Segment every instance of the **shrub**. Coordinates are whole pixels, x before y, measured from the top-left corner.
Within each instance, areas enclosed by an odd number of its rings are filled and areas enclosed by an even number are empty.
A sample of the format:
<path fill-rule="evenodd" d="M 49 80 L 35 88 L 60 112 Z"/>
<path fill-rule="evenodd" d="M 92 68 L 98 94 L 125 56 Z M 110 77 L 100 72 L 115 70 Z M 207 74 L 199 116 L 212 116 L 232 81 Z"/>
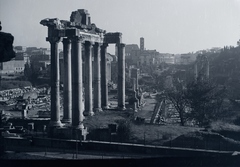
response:
<path fill-rule="evenodd" d="M 172 135 L 173 134 L 169 133 L 166 132 L 162 134 L 162 138 L 163 140 L 167 140 L 172 139 Z"/>
<path fill-rule="evenodd" d="M 129 120 L 125 120 L 121 119 L 123 120 L 117 120 L 116 122 L 118 123 L 117 134 L 119 138 L 119 139 L 121 142 L 126 141 L 128 141 L 130 139 L 131 135 L 131 125 Z"/>

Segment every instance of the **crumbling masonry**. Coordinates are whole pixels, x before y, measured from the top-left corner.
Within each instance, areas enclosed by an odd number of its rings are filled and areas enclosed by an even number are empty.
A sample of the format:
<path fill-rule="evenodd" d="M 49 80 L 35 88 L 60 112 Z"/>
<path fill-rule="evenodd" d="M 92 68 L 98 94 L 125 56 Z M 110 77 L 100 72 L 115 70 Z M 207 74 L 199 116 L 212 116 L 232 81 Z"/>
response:
<path fill-rule="evenodd" d="M 90 116 L 99 111 L 108 107 L 108 83 L 106 75 L 106 55 L 108 44 L 116 44 L 118 60 L 118 106 L 119 110 L 125 110 L 125 44 L 122 43 L 122 34 L 118 32 L 114 33 L 108 33 L 92 24 L 88 10 L 80 9 L 71 13 L 70 21 L 60 20 L 56 18 L 50 19 L 44 19 L 39 23 L 48 27 L 48 35 L 46 39 L 50 43 L 51 49 L 51 119 L 49 127 L 61 127 L 63 123 L 70 123 L 72 128 L 79 129 L 84 129 L 83 122 L 84 115 L 86 116 Z M 63 44 L 64 62 L 64 105 L 63 120 L 60 120 L 60 92 L 59 88 L 60 82 L 58 44 L 61 40 Z M 85 86 L 83 83 L 82 60 L 82 47 L 84 47 L 85 53 L 84 51 L 86 77 Z M 92 83 L 92 54 L 94 58 L 94 80 Z M 83 85 L 85 91 L 85 95 L 84 99 L 85 103 L 85 110 L 83 114 Z"/>

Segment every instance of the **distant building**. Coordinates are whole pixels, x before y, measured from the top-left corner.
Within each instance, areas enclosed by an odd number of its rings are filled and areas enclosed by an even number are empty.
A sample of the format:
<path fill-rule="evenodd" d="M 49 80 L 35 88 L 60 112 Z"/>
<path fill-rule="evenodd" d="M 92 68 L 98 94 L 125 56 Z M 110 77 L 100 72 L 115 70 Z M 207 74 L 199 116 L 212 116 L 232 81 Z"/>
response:
<path fill-rule="evenodd" d="M 47 67 L 50 63 L 50 50 L 46 48 L 29 47 L 21 46 L 15 46 L 14 49 L 16 56 L 15 58 L 8 62 L 0 63 L 0 73 L 3 74 L 11 74 L 22 73 L 24 72 L 25 64 L 28 63 L 32 64 L 34 68 L 39 70 L 46 69 Z"/>
<path fill-rule="evenodd" d="M 140 39 L 140 50 L 137 44 L 126 45 L 125 53 L 126 55 L 126 62 L 128 66 L 134 65 L 134 66 L 138 67 L 146 65 L 156 65 L 162 63 L 160 62 L 164 62 L 164 58 L 158 51 L 154 50 L 146 50 L 144 46 L 144 39 L 142 36 Z M 168 60 L 167 62 L 169 62 Z"/>
<path fill-rule="evenodd" d="M 26 53 L 30 55 L 30 57 L 34 55 L 50 55 L 50 50 L 46 48 L 42 48 L 32 47 L 27 47 L 26 49 Z"/>
<path fill-rule="evenodd" d="M 162 58 L 162 62 L 165 62 L 167 64 L 175 64 L 175 56 L 172 54 L 166 53 L 162 53 L 160 54 Z"/>
<path fill-rule="evenodd" d="M 140 39 L 140 51 L 141 51 L 145 50 L 144 45 L 144 38 L 142 36 Z"/>
<path fill-rule="evenodd" d="M 40 55 L 33 55 L 30 57 L 30 61 L 34 68 L 34 69 L 39 70 L 43 70 L 47 68 L 47 67 L 50 63 L 50 55 L 42 54 Z"/>
<path fill-rule="evenodd" d="M 21 53 L 26 52 L 26 48 L 28 47 L 22 46 L 16 46 L 15 45 L 14 50 L 16 53 Z"/>
<path fill-rule="evenodd" d="M 183 54 L 175 55 L 175 62 L 176 64 L 180 64 L 185 65 L 193 63 L 196 59 L 197 53 L 185 53 L 187 54 Z"/>
<path fill-rule="evenodd" d="M 112 72 L 112 69 L 113 55 L 109 54 L 111 53 L 106 53 L 107 67 L 107 80 L 110 81 L 112 80 L 112 74 L 111 76 Z"/>
<path fill-rule="evenodd" d="M 23 73 L 25 66 L 24 56 L 21 54 L 17 53 L 15 58 L 10 61 L 6 62 L 4 62 L 0 63 L 0 73 L 3 74 L 8 74 L 6 75 L 10 74 Z"/>
<path fill-rule="evenodd" d="M 139 50 L 139 48 L 137 44 L 128 44 L 130 45 L 126 45 L 125 50 L 125 56 L 128 57 L 126 56 L 131 56 L 132 53 L 131 52 L 135 50 Z"/>

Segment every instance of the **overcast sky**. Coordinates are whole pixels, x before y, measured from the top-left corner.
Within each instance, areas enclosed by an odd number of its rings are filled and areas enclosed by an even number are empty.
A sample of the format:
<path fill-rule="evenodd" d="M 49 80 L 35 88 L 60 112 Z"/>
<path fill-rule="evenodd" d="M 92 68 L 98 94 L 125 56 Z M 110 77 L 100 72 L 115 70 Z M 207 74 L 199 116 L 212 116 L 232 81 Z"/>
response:
<path fill-rule="evenodd" d="M 10 32 L 15 38 L 14 45 L 32 46 L 41 47 L 49 47 L 49 43 L 46 42 L 47 28 L 39 24 L 42 19 L 49 18 L 58 18 L 61 20 L 69 20 L 72 11 L 79 9 L 87 9 L 91 17 L 91 22 L 108 32 L 123 32 L 123 42 L 127 44 L 139 44 L 140 37 L 145 37 L 145 49 L 155 49 L 161 53 L 181 53 L 194 52 L 200 50 L 214 47 L 235 46 L 240 37 L 240 0 L 0 0 L 0 18 L 4 32 Z M 110 53 L 114 53 L 113 47 L 109 48 Z"/>

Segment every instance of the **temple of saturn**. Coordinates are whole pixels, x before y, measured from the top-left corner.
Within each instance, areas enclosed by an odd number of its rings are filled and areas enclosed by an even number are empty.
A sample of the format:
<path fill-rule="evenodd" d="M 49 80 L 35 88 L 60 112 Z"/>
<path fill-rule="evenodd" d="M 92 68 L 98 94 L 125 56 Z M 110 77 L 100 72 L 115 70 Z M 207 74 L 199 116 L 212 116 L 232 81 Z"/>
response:
<path fill-rule="evenodd" d="M 48 27 L 48 35 L 46 39 L 50 43 L 51 51 L 51 118 L 49 127 L 53 129 L 62 126 L 62 123 L 68 123 L 73 129 L 84 129 L 83 122 L 84 116 L 92 116 L 94 113 L 102 110 L 108 108 L 108 83 L 106 75 L 106 55 L 108 44 L 116 44 L 116 51 L 118 58 L 118 110 L 125 110 L 125 44 L 122 43 L 122 34 L 118 32 L 112 33 L 106 33 L 106 31 L 99 28 L 94 24 L 92 24 L 88 11 L 84 9 L 80 9 L 71 13 L 70 21 L 62 20 L 57 19 L 57 18 L 41 20 L 40 24 Z M 60 77 L 58 45 L 61 40 L 63 44 L 64 64 L 64 86 L 63 99 L 64 97 L 63 106 L 63 119 L 60 121 Z M 82 65 L 83 62 L 82 57 L 84 56 L 85 61 L 85 75 L 83 74 Z M 83 86 L 83 76 L 85 76 L 85 83 Z M 83 56 L 82 53 L 82 48 L 85 51 Z M 85 110 L 83 113 L 83 100 Z M 92 68 L 92 56 L 94 60 Z M 85 95 L 83 98 L 83 89 Z"/>
<path fill-rule="evenodd" d="M 205 79 L 209 79 L 209 62 L 206 56 L 204 55 L 198 55 L 196 61 L 194 65 L 194 77 L 196 82 L 198 79 L 201 80 Z"/>

